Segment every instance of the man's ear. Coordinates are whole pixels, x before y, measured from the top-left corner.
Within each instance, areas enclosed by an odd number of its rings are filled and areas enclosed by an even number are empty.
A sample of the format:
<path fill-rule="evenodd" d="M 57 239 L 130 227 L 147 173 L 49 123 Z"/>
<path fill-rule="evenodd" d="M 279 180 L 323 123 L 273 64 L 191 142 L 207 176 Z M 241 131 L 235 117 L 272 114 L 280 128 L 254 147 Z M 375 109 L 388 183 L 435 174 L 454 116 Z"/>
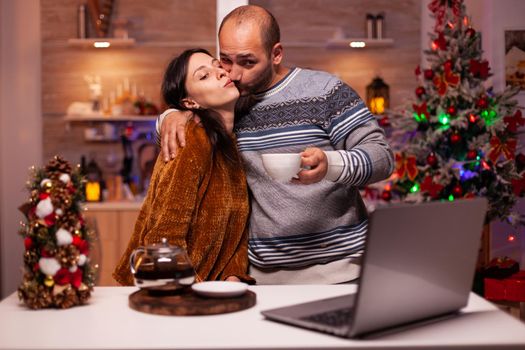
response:
<path fill-rule="evenodd" d="M 185 98 L 181 101 L 183 105 L 183 106 L 187 108 L 188 109 L 199 109 L 200 107 L 200 105 L 196 102 L 190 98 Z"/>
<path fill-rule="evenodd" d="M 277 65 L 278 65 L 281 63 L 283 56 L 283 48 L 280 42 L 274 45 L 272 49 L 271 60 L 272 58 L 272 64 Z"/>

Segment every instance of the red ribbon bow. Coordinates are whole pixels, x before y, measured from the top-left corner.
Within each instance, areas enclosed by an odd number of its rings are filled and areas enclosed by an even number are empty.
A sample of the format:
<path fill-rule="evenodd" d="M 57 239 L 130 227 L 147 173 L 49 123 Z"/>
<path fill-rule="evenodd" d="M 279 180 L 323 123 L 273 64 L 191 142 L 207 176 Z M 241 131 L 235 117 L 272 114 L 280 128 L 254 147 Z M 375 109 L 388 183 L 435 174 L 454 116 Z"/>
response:
<path fill-rule="evenodd" d="M 460 15 L 461 7 L 463 0 L 434 0 L 429 4 L 428 8 L 435 14 L 436 20 L 435 30 L 437 31 L 443 29 L 444 20 L 448 9 L 452 9 L 453 13 L 456 17 Z"/>
<path fill-rule="evenodd" d="M 429 114 L 426 101 L 424 102 L 420 105 L 413 104 L 413 107 L 416 114 L 421 117 L 423 115 L 428 122 L 429 118 Z"/>
<path fill-rule="evenodd" d="M 455 88 L 459 84 L 460 80 L 460 75 L 453 72 L 451 66 L 453 66 L 449 63 L 444 65 L 444 72 L 441 76 L 436 76 L 433 81 L 435 86 L 438 90 L 439 95 L 444 95 L 449 85 Z"/>
<path fill-rule="evenodd" d="M 517 144 L 517 140 L 512 138 L 508 138 L 506 142 L 502 142 L 500 138 L 496 136 L 493 136 L 490 141 L 491 149 L 488 156 L 490 160 L 494 163 L 498 160 L 502 153 L 507 159 L 514 159 Z"/>
<path fill-rule="evenodd" d="M 404 154 L 396 153 L 395 157 L 396 159 L 396 172 L 400 179 L 406 175 L 412 182 L 418 174 L 418 169 L 416 165 L 416 156 L 407 156 Z"/>

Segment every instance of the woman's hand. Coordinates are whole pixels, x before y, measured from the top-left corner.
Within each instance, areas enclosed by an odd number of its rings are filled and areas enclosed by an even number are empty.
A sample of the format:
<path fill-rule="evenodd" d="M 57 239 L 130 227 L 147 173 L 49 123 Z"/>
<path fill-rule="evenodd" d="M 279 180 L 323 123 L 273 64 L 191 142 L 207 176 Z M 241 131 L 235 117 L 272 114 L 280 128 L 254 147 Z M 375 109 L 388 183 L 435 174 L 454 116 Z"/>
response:
<path fill-rule="evenodd" d="M 165 162 L 175 158 L 179 146 L 184 148 L 185 144 L 185 128 L 188 121 L 194 114 L 190 111 L 173 111 L 167 115 L 162 122 L 160 130 L 161 144 L 161 150 L 162 156 Z"/>
<path fill-rule="evenodd" d="M 240 279 L 238 277 L 234 276 L 231 276 L 227 277 L 225 281 L 234 282 L 240 282 Z"/>
<path fill-rule="evenodd" d="M 301 153 L 301 167 L 304 169 L 297 174 L 298 179 L 292 179 L 292 183 L 305 184 L 311 184 L 316 183 L 322 180 L 326 176 L 328 169 L 328 160 L 326 154 L 320 149 L 316 147 L 310 147 Z"/>

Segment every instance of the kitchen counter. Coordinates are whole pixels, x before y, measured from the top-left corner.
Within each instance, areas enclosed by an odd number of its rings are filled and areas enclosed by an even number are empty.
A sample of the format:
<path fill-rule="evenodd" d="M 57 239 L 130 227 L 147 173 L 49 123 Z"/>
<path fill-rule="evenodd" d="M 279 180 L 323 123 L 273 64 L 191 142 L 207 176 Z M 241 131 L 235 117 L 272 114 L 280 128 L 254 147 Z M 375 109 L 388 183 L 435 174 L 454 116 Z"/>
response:
<path fill-rule="evenodd" d="M 133 210 L 140 210 L 143 202 L 142 200 L 138 200 L 134 201 L 118 201 L 96 202 L 88 202 L 84 204 L 84 208 L 88 211 L 117 211 L 122 210 L 120 211 Z"/>
<path fill-rule="evenodd" d="M 385 334 L 364 340 L 349 340 L 265 320 L 259 312 L 265 309 L 355 292 L 355 285 L 289 285 L 285 286 L 253 286 L 249 288 L 257 294 L 257 305 L 250 309 L 229 314 L 205 316 L 157 316 L 138 312 L 128 308 L 128 295 L 137 289 L 130 287 L 97 287 L 88 305 L 65 310 L 49 310 L 31 311 L 20 305 L 14 293 L 0 303 L 0 349 L 373 349 L 385 348 L 390 349 L 467 349 L 508 349 L 525 349 L 525 324 L 501 311 L 485 300 L 471 293 L 468 305 L 458 316 L 411 328 L 400 332 Z"/>

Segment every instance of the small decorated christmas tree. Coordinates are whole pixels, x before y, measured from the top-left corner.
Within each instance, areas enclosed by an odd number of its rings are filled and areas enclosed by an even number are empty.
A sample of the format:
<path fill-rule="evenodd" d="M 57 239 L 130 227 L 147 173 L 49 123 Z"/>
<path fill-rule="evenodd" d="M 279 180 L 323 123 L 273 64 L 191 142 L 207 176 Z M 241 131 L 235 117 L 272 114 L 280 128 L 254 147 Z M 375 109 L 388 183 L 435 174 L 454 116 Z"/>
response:
<path fill-rule="evenodd" d="M 525 155 L 518 152 L 518 127 L 525 125 L 525 120 L 512 97 L 518 92 L 509 86 L 503 93 L 495 93 L 483 85 L 491 74 L 488 62 L 482 59 L 481 42 L 480 36 L 470 25 L 463 2 L 459 0 L 435 0 L 429 6 L 436 19 L 435 32 L 431 34 L 431 48 L 425 51 L 430 66 L 424 70 L 418 67 L 415 72 L 419 85 L 415 90 L 416 100 L 409 107 L 389 117 L 393 130 L 392 144 L 398 151 L 396 155 L 396 170 L 390 182 L 380 195 L 383 200 L 409 201 L 452 200 L 477 196 L 487 197 L 489 204 L 487 223 L 497 218 L 516 226 L 523 223 L 523 216 L 513 211 L 518 197 L 525 194 Z"/>
<path fill-rule="evenodd" d="M 74 171 L 67 162 L 59 157 L 55 157 L 45 167 L 38 169 L 32 167 L 31 180 L 27 183 L 30 194 L 29 200 L 20 207 L 26 218 L 26 222 L 21 223 L 20 233 L 24 239 L 25 250 L 24 257 L 24 276 L 18 291 L 19 298 L 31 309 L 37 309 L 53 307 L 60 308 L 67 308 L 87 302 L 93 289 L 95 272 L 89 261 L 89 249 L 93 232 L 86 227 L 80 205 L 84 196 L 84 181 L 78 167 Z"/>

